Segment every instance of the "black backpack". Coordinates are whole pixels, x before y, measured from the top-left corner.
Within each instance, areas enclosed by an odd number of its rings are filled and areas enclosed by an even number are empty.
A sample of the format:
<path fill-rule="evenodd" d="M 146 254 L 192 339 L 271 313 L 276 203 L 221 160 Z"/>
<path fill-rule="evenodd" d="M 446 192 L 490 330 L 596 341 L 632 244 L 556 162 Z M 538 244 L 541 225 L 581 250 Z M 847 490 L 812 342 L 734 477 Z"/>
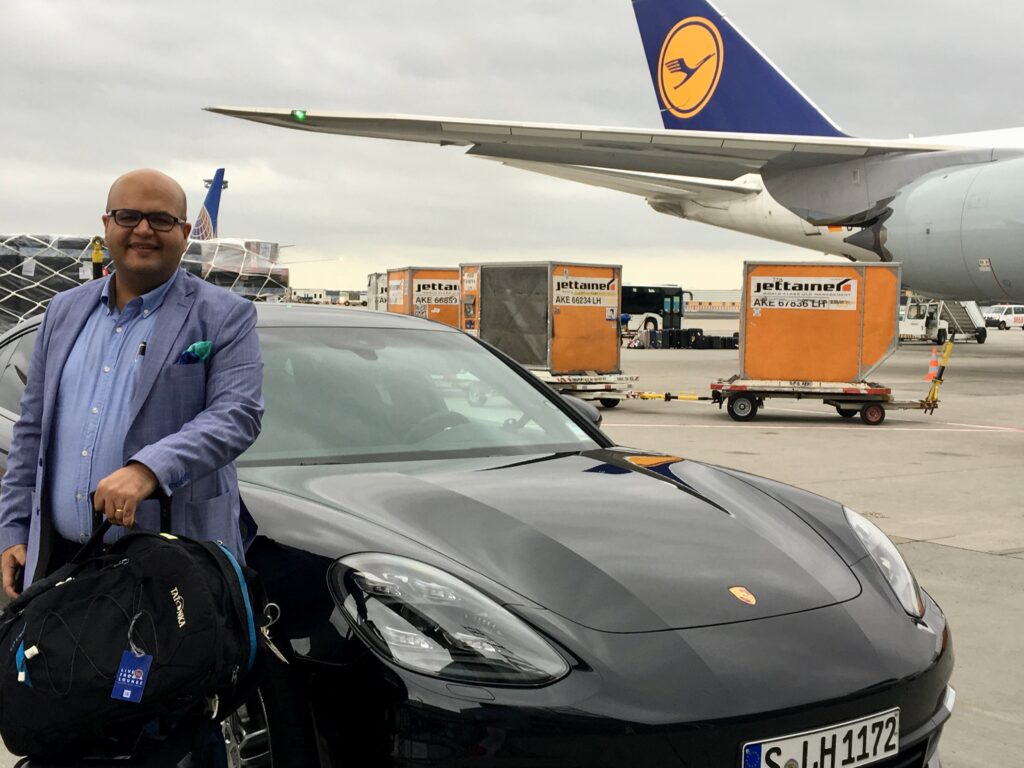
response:
<path fill-rule="evenodd" d="M 103 555 L 76 560 L 32 585 L 0 614 L 0 734 L 10 753 L 48 759 L 135 754 L 145 741 L 174 722 L 224 719 L 237 706 L 252 680 L 270 614 L 261 595 L 254 606 L 252 574 L 223 545 L 164 534 L 137 532 L 115 541 Z M 109 523 L 98 528 L 89 543 L 99 543 Z M 153 657 L 147 673 L 142 671 L 146 655 Z M 146 681 L 138 702 L 138 686 L 143 677 Z"/>

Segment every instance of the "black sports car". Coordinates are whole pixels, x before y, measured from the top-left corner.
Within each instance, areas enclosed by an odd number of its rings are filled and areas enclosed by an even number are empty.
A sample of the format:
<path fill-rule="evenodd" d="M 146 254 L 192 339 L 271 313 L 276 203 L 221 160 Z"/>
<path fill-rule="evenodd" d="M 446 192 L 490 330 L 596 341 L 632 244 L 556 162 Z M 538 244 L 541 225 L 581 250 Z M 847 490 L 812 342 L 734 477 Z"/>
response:
<path fill-rule="evenodd" d="M 291 664 L 274 661 L 257 695 L 226 722 L 233 765 L 482 766 L 684 768 L 938 768 L 937 743 L 953 707 L 951 638 L 942 611 L 918 585 L 895 547 L 873 524 L 840 504 L 773 481 L 691 460 L 615 446 L 600 430 L 596 408 L 555 394 L 527 371 L 475 339 L 441 325 L 380 312 L 259 305 L 266 411 L 261 437 L 239 462 L 243 501 L 260 527 L 247 556 L 282 611 L 273 636 Z M 0 337 L 0 442 L 8 443 L 37 320 Z"/>

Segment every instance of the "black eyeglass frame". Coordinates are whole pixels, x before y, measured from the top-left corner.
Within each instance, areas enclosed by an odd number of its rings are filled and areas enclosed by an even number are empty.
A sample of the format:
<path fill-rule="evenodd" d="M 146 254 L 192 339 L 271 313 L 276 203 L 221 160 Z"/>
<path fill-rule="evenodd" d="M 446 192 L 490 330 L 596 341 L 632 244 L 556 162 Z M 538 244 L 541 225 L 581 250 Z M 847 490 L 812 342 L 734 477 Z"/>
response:
<path fill-rule="evenodd" d="M 135 209 L 114 209 L 107 212 L 108 216 L 112 217 L 117 225 L 126 228 L 135 228 L 144 218 L 154 231 L 163 232 L 171 231 L 176 225 L 185 224 L 188 220 L 179 218 L 165 211 L 145 212 L 139 211 Z M 128 224 L 118 221 L 118 215 L 124 213 L 138 215 L 138 219 L 133 224 Z M 172 221 L 167 227 L 155 225 L 152 218 L 153 216 L 166 217 Z"/>

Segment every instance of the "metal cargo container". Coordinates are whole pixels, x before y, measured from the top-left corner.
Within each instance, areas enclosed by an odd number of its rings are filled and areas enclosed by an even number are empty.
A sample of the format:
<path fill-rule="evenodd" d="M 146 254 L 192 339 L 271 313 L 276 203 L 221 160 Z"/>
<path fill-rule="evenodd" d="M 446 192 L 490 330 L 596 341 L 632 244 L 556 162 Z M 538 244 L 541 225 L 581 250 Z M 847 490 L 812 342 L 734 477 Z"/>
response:
<path fill-rule="evenodd" d="M 387 311 L 388 289 L 388 284 L 387 273 L 371 273 L 368 275 L 367 292 L 367 307 L 376 311 Z"/>
<path fill-rule="evenodd" d="M 898 313 L 901 276 L 901 265 L 894 263 L 763 263 L 746 262 L 744 266 L 743 309 L 741 316 L 740 379 L 791 382 L 861 382 L 896 350 L 898 342 Z"/>
<path fill-rule="evenodd" d="M 621 266 L 554 262 L 461 264 L 461 328 L 500 349 L 525 367 L 554 374 L 607 374 L 620 372 L 619 314 L 621 282 Z"/>
<path fill-rule="evenodd" d="M 409 267 L 398 269 L 389 269 L 387 273 L 388 294 L 386 311 L 420 317 L 441 322 L 454 327 L 459 327 L 459 269 L 440 267 Z"/>

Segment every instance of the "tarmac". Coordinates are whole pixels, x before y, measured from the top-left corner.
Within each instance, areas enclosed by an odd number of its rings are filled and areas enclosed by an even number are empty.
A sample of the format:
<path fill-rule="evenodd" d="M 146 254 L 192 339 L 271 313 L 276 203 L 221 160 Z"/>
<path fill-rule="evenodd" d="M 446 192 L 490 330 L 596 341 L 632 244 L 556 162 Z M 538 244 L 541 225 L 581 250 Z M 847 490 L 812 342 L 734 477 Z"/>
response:
<path fill-rule="evenodd" d="M 1024 504 L 1020 490 L 1024 459 L 1024 331 L 990 331 L 986 344 L 956 344 L 940 393 L 940 405 L 932 416 L 919 411 L 891 411 L 879 427 L 839 418 L 834 409 L 814 400 L 769 400 L 753 421 L 738 424 L 711 402 L 629 400 L 603 412 L 605 430 L 616 442 L 741 469 L 787 482 L 840 501 L 869 517 L 895 540 L 922 585 L 942 606 L 952 627 L 956 661 L 953 684 L 957 691 L 956 707 L 942 738 L 940 752 L 944 768 L 986 768 L 1016 764 L 1024 716 Z M 639 390 L 708 395 L 710 382 L 738 373 L 737 350 L 656 350 L 622 349 L 622 371 L 639 376 Z M 903 346 L 869 378 L 891 388 L 896 399 L 923 399 L 932 345 L 915 344 Z M 736 319 L 701 319 L 692 323 L 710 333 L 730 334 L 739 327 Z M 12 768 L 17 760 L 0 753 L 0 768 Z"/>

